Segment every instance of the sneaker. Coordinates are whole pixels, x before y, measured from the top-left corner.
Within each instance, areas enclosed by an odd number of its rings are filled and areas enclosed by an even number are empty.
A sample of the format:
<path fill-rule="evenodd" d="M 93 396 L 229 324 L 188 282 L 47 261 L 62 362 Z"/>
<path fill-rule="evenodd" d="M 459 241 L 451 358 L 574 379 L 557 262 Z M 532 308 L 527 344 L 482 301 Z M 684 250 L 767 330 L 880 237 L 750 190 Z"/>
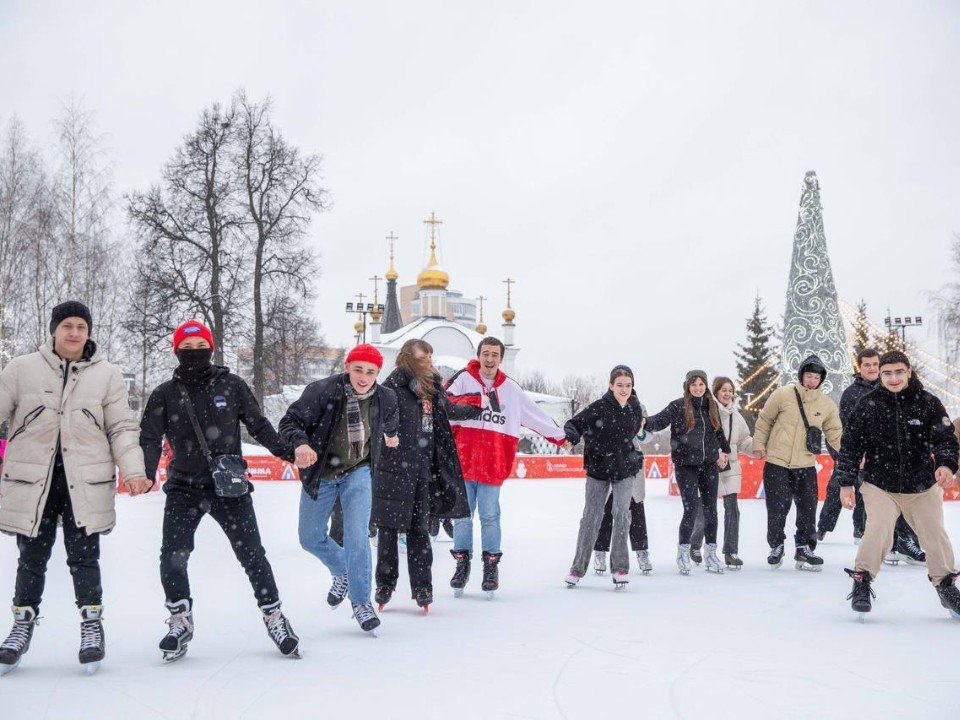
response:
<path fill-rule="evenodd" d="M 743 565 L 743 562 L 736 553 L 724 553 L 724 557 L 725 563 L 727 568 L 735 570 L 741 569 Z"/>
<path fill-rule="evenodd" d="M 381 623 L 370 602 L 364 602 L 362 603 L 351 603 L 353 611 L 353 615 L 363 631 L 368 632 L 375 630 Z"/>
<path fill-rule="evenodd" d="M 651 563 L 648 550 L 640 550 L 636 551 L 638 567 L 641 573 L 646 574 L 652 571 L 652 563 Z"/>
<path fill-rule="evenodd" d="M 568 588 L 574 588 L 579 582 L 582 577 L 571 570 L 565 578 L 565 582 Z"/>
<path fill-rule="evenodd" d="M 605 573 L 607 569 L 606 555 L 606 551 L 594 551 L 594 569 L 596 574 L 601 575 Z"/>
<path fill-rule="evenodd" d="M 853 580 L 853 588 L 851 593 L 846 598 L 851 601 L 851 606 L 854 611 L 860 613 L 870 612 L 872 608 L 872 603 L 871 598 L 877 597 L 871 587 L 872 578 L 869 572 L 846 569 L 844 570 Z"/>
<path fill-rule="evenodd" d="M 897 551 L 908 564 L 919 565 L 925 565 L 925 553 L 918 544 L 914 536 L 910 534 L 903 537 L 899 538 L 897 544 Z"/>
<path fill-rule="evenodd" d="M 332 608 L 336 608 L 342 603 L 348 592 L 348 576 L 345 574 L 333 576 L 331 587 L 328 592 L 327 599 L 328 605 Z"/>
<path fill-rule="evenodd" d="M 815 554 L 807 545 L 802 545 L 796 547 L 795 556 L 796 569 L 801 570 L 805 570 L 817 572 L 822 571 L 823 559 Z"/>
<path fill-rule="evenodd" d="M 168 625 L 168 631 L 159 644 L 159 648 L 165 653 L 179 653 L 187 643 L 192 640 L 194 628 L 192 614 L 192 602 L 188 598 L 174 603 L 167 603 L 166 606 L 170 613 L 170 617 L 165 621 Z"/>
<path fill-rule="evenodd" d="M 299 638 L 294 632 L 289 622 L 280 609 L 280 602 L 271 605 L 262 607 L 263 619 L 269 635 L 281 653 L 286 657 L 298 655 L 299 643 Z"/>
<path fill-rule="evenodd" d="M 81 643 L 78 657 L 81 664 L 96 663 L 102 661 L 105 655 L 105 639 L 102 619 L 103 605 L 88 605 L 80 607 L 81 621 Z"/>
<path fill-rule="evenodd" d="M 14 666 L 18 664 L 22 655 L 26 653 L 29 648 L 34 628 L 38 624 L 37 609 L 30 606 L 12 606 L 14 621 L 11 631 L 0 647 L 0 665 Z"/>
<path fill-rule="evenodd" d="M 684 575 L 689 575 L 692 568 L 690 546 L 689 544 L 679 544 L 678 546 L 676 562 L 679 572 Z"/>
<path fill-rule="evenodd" d="M 700 565 L 703 561 L 703 555 L 700 547 L 695 548 L 691 546 L 689 553 L 690 558 L 695 564 Z"/>
<path fill-rule="evenodd" d="M 960 593 L 956 586 L 957 573 L 953 573 L 944 577 L 936 587 L 937 592 L 943 607 L 949 611 L 953 617 L 960 619 Z"/>
<path fill-rule="evenodd" d="M 767 561 L 771 569 L 776 569 L 781 566 L 784 554 L 784 545 L 781 544 L 771 549 L 768 555 Z"/>
<path fill-rule="evenodd" d="M 382 610 L 385 605 L 391 600 L 394 588 L 389 586 L 378 586 L 375 591 L 374 600 L 378 605 L 378 609 Z"/>
<path fill-rule="evenodd" d="M 893 566 L 898 565 L 901 558 L 899 553 L 895 550 L 891 549 L 886 555 L 883 560 L 884 564 Z"/>

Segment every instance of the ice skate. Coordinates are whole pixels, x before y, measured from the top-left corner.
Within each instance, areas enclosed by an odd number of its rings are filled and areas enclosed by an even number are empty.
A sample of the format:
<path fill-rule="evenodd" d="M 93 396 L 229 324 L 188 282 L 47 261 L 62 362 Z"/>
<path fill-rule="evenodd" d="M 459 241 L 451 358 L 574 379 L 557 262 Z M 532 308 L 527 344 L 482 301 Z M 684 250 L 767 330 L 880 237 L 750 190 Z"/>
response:
<path fill-rule="evenodd" d="M 703 561 L 702 547 L 694 547 L 690 547 L 689 555 L 692 562 L 699 566 Z"/>
<path fill-rule="evenodd" d="M 898 539 L 896 548 L 899 555 L 905 560 L 907 564 L 925 566 L 926 562 L 925 552 L 920 547 L 913 535 L 908 535 Z"/>
<path fill-rule="evenodd" d="M 872 608 L 872 602 L 871 598 L 876 598 L 875 594 L 871 587 L 872 578 L 869 572 L 846 569 L 844 570 L 853 580 L 853 588 L 851 593 L 846 598 L 851 601 L 851 606 L 854 611 L 859 614 L 859 618 L 860 622 L 864 622 L 866 613 L 870 612 Z"/>
<path fill-rule="evenodd" d="M 957 574 L 950 574 L 943 578 L 936 587 L 942 606 L 949 611 L 952 617 L 956 619 L 960 619 L 960 590 L 957 589 L 956 584 Z"/>
<path fill-rule="evenodd" d="M 14 617 L 13 627 L 4 642 L 0 646 L 0 676 L 7 674 L 17 668 L 23 655 L 28 651 L 34 628 L 38 623 L 37 612 L 35 608 L 28 606 L 13 606 L 12 610 Z"/>
<path fill-rule="evenodd" d="M 378 606 L 377 611 L 382 611 L 386 604 L 390 602 L 395 588 L 388 586 L 378 586 L 375 591 L 374 600 Z"/>
<path fill-rule="evenodd" d="M 594 570 L 597 575 L 602 575 L 607 571 L 606 552 L 604 551 L 594 551 Z"/>
<path fill-rule="evenodd" d="M 614 584 L 615 590 L 622 590 L 626 589 L 629 579 L 627 573 L 619 572 L 614 572 L 611 576 Z"/>
<path fill-rule="evenodd" d="M 493 599 L 495 591 L 499 589 L 499 577 L 498 566 L 503 553 L 491 553 L 487 551 L 483 551 L 483 576 L 481 588 L 486 594 L 488 600 Z"/>
<path fill-rule="evenodd" d="M 901 557 L 899 553 L 895 549 L 891 549 L 886 555 L 883 560 L 884 564 L 895 566 L 899 564 Z"/>
<path fill-rule="evenodd" d="M 337 608 L 343 601 L 347 594 L 348 590 L 348 576 L 345 574 L 333 576 L 331 587 L 328 592 L 327 599 L 328 605 L 333 609 Z"/>
<path fill-rule="evenodd" d="M 281 653 L 287 657 L 300 658 L 299 649 L 299 639 L 289 622 L 280 609 L 280 602 L 262 607 L 263 619 L 270 637 Z"/>
<path fill-rule="evenodd" d="M 795 565 L 796 569 L 817 572 L 823 571 L 823 559 L 818 556 L 806 545 L 802 545 L 796 547 L 795 556 Z"/>
<path fill-rule="evenodd" d="M 736 553 L 724 553 L 724 558 L 726 567 L 731 570 L 742 570 L 743 562 Z"/>
<path fill-rule="evenodd" d="M 638 568 L 641 573 L 645 575 L 650 573 L 653 569 L 648 550 L 636 550 Z"/>
<path fill-rule="evenodd" d="M 705 571 L 723 575 L 724 570 L 716 553 L 716 544 L 706 544 L 705 565 Z"/>
<path fill-rule="evenodd" d="M 572 589 L 576 587 L 582 577 L 571 570 L 568 574 L 565 579 L 565 583 L 568 589 Z"/>
<path fill-rule="evenodd" d="M 469 552 L 465 550 L 450 550 L 451 554 L 456 561 L 456 568 L 453 576 L 450 581 L 450 585 L 454 590 L 454 595 L 458 598 L 462 596 L 470 575 L 471 563 Z"/>
<path fill-rule="evenodd" d="M 689 575 L 692 569 L 689 544 L 679 544 L 677 554 L 676 560 L 679 572 L 683 575 Z"/>
<path fill-rule="evenodd" d="M 105 639 L 102 619 L 103 605 L 88 605 L 80 607 L 81 621 L 81 641 L 78 656 L 79 662 L 84 665 L 88 674 L 94 674 L 99 670 L 100 662 L 105 658 Z"/>
<path fill-rule="evenodd" d="M 781 544 L 772 549 L 768 555 L 767 562 L 771 569 L 778 569 L 782 564 L 784 553 L 784 545 Z"/>
<path fill-rule="evenodd" d="M 433 593 L 431 588 L 420 588 L 414 592 L 414 598 L 419 608 L 423 610 L 425 614 L 429 612 L 429 607 L 433 601 Z"/>
<path fill-rule="evenodd" d="M 376 637 L 375 631 L 381 623 L 370 602 L 364 602 L 362 603 L 351 603 L 353 611 L 353 616 L 357 621 L 363 631 L 370 634 L 371 636 Z"/>
<path fill-rule="evenodd" d="M 167 633 L 161 641 L 159 647 L 163 654 L 163 663 L 168 664 L 181 658 L 187 653 L 188 643 L 192 640 L 193 632 L 192 602 L 187 598 L 174 603 L 167 603 L 166 606 L 172 615 L 165 621 L 169 627 Z"/>

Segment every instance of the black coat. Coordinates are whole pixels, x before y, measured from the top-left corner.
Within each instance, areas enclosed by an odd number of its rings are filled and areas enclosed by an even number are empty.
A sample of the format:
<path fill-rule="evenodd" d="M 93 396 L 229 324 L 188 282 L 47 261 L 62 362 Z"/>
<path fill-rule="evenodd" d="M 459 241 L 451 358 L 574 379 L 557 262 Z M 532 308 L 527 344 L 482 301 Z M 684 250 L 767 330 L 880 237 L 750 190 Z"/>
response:
<path fill-rule="evenodd" d="M 716 431 L 709 424 L 709 410 L 707 406 L 707 395 L 699 398 L 692 397 L 695 426 L 687 432 L 684 411 L 683 397 L 673 401 L 661 412 L 648 418 L 645 430 L 659 431 L 669 427 L 671 431 L 671 453 L 674 464 L 692 466 L 714 463 L 719 459 L 719 451 L 730 453 L 730 446 L 721 426 Z"/>
<path fill-rule="evenodd" d="M 240 427 L 241 422 L 246 426 L 251 436 L 263 445 L 274 455 L 289 461 L 293 460 L 292 446 L 284 442 L 263 414 L 250 388 L 242 378 L 229 372 L 227 368 L 214 366 L 208 379 L 201 384 L 183 382 L 177 369 L 174 378 L 161 384 L 151 393 L 141 420 L 140 444 L 143 451 L 147 476 L 154 479 L 161 455 L 163 438 L 167 437 L 173 456 L 168 472 L 168 480 L 203 487 L 213 487 L 213 481 L 208 461 L 202 450 L 186 410 L 180 387 L 186 387 L 212 456 L 242 454 Z"/>
<path fill-rule="evenodd" d="M 955 473 L 958 467 L 958 445 L 953 426 L 940 400 L 925 390 L 914 375 L 901 393 L 893 393 L 880 385 L 859 401 L 844 428 L 836 475 L 841 486 L 854 486 L 861 460 L 865 455 L 864 480 L 887 492 L 898 493 L 917 493 L 925 491 L 935 484 L 934 470 L 943 465 Z"/>
<path fill-rule="evenodd" d="M 426 520 L 426 511 L 438 517 L 461 518 L 469 515 L 463 475 L 449 421 L 451 415 L 456 419 L 474 419 L 482 410 L 468 406 L 456 406 L 449 402 L 438 380 L 437 394 L 432 405 L 433 427 L 432 438 L 422 432 L 423 406 L 414 389 L 415 381 L 409 373 L 397 367 L 382 385 L 395 392 L 399 410 L 399 446 L 394 449 L 383 447 L 373 481 L 371 524 L 380 527 L 403 529 L 423 525 Z M 418 493 L 418 484 L 427 478 L 427 505 L 418 517 L 414 517 L 414 506 Z"/>
<path fill-rule="evenodd" d="M 839 403 L 839 414 L 842 426 L 846 426 L 852 413 L 861 399 L 874 390 L 877 386 L 876 382 L 872 383 L 865 381 L 858 373 L 854 377 L 854 382 L 844 390 Z"/>
<path fill-rule="evenodd" d="M 329 441 L 346 403 L 345 384 L 349 382 L 349 377 L 345 372 L 308 384 L 300 397 L 290 406 L 279 424 L 280 435 L 294 448 L 306 443 L 318 454 L 318 462 L 300 472 L 300 478 L 305 490 L 311 498 L 316 499 L 320 480 L 320 474 L 325 464 Z M 375 474 L 380 458 L 383 434 L 394 435 L 397 428 L 397 399 L 393 390 L 378 385 L 369 405 L 371 472 Z"/>
<path fill-rule="evenodd" d="M 635 449 L 633 441 L 639 430 L 644 414 L 644 410 L 635 393 L 631 395 L 626 405 L 622 408 L 611 390 L 586 407 L 565 423 L 564 430 L 568 441 L 575 444 L 582 438 L 584 442 L 584 465 L 587 475 L 593 479 L 611 482 L 617 482 L 642 472 L 644 459 L 642 452 Z"/>

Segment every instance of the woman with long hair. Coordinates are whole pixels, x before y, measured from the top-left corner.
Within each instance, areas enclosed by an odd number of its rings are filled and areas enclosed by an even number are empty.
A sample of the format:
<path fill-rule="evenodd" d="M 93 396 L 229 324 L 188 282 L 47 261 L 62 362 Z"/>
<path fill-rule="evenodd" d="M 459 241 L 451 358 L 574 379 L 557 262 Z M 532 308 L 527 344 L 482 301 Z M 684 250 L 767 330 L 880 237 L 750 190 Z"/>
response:
<path fill-rule="evenodd" d="M 415 339 L 405 342 L 396 358 L 396 367 L 383 384 L 397 393 L 400 417 L 399 447 L 385 451 L 379 468 L 373 479 L 371 525 L 378 528 L 375 600 L 381 608 L 390 601 L 399 577 L 398 537 L 401 532 L 406 534 L 406 555 L 412 597 L 425 612 L 433 600 L 432 573 L 433 556 L 429 534 L 430 516 L 455 518 L 468 516 L 468 510 L 462 472 L 449 422 L 450 417 L 469 419 L 479 414 L 479 408 L 451 405 L 442 388 L 441 377 L 432 364 L 432 346 L 426 341 Z"/>
<path fill-rule="evenodd" d="M 575 415 L 564 426 L 567 442 L 574 444 L 584 439 L 584 466 L 586 471 L 585 502 L 578 535 L 575 556 L 566 580 L 568 587 L 574 587 L 585 574 L 600 527 L 608 494 L 612 494 L 613 534 L 611 548 L 611 572 L 615 588 L 620 589 L 626 585 L 629 566 L 627 538 L 630 521 L 630 504 L 636 476 L 643 473 L 643 455 L 634 446 L 634 437 L 643 430 L 644 409 L 633 388 L 634 376 L 629 367 L 620 364 L 611 370 L 609 391 Z"/>
<path fill-rule="evenodd" d="M 673 401 L 661 412 L 648 418 L 646 428 L 652 432 L 671 428 L 671 453 L 683 505 L 683 516 L 680 524 L 677 563 L 680 574 L 689 575 L 691 568 L 691 538 L 698 510 L 702 506 L 705 523 L 704 532 L 707 544 L 706 571 L 722 573 L 723 569 L 716 554 L 716 540 L 718 521 L 716 504 L 719 468 L 726 465 L 730 451 L 730 446 L 722 430 L 717 402 L 708 389 L 706 373 L 701 370 L 692 370 L 687 373 L 683 386 L 683 397 Z"/>

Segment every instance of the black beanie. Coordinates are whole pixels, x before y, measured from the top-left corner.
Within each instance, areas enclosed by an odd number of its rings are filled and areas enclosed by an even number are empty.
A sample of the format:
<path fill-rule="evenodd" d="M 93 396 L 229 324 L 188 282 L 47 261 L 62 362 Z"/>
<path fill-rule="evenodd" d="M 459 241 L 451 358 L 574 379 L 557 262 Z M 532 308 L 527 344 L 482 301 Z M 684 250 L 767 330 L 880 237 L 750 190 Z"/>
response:
<path fill-rule="evenodd" d="M 62 303 L 54 307 L 51 314 L 50 331 L 52 336 L 56 329 L 63 320 L 70 317 L 79 317 L 86 321 L 88 328 L 88 333 L 92 334 L 93 325 L 91 313 L 87 306 L 78 301 L 69 300 Z"/>

